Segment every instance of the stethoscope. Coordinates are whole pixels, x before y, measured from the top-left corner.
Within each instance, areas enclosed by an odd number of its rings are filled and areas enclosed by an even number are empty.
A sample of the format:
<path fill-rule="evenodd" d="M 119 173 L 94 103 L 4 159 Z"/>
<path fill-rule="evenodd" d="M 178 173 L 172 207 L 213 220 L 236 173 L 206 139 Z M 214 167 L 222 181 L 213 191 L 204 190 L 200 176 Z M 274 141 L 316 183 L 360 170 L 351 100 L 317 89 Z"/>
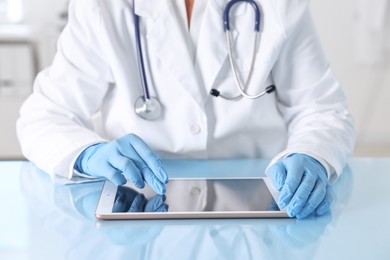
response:
<path fill-rule="evenodd" d="M 217 89 L 213 89 L 209 92 L 212 96 L 219 97 L 229 100 L 237 100 L 242 97 L 250 99 L 256 99 L 267 94 L 271 93 L 276 90 L 274 85 L 269 86 L 259 93 L 255 95 L 249 95 L 246 91 L 251 79 L 256 57 L 256 51 L 259 43 L 260 37 L 261 14 L 260 9 L 254 0 L 231 0 L 226 6 L 224 10 L 223 17 L 224 28 L 228 49 L 230 66 L 232 70 L 237 88 L 240 94 L 236 96 L 231 97 L 221 94 Z M 251 64 L 250 70 L 245 84 L 242 83 L 239 77 L 232 53 L 231 35 L 230 30 L 229 17 L 229 13 L 232 6 L 240 2 L 246 2 L 250 4 L 255 12 L 255 40 Z M 149 91 L 145 70 L 142 50 L 140 38 L 139 16 L 135 13 L 134 2 L 133 0 L 133 13 L 138 64 L 142 88 L 143 95 L 138 98 L 135 103 L 135 111 L 137 115 L 146 120 L 154 120 L 160 117 L 162 109 L 160 102 L 155 97 L 151 97 Z"/>

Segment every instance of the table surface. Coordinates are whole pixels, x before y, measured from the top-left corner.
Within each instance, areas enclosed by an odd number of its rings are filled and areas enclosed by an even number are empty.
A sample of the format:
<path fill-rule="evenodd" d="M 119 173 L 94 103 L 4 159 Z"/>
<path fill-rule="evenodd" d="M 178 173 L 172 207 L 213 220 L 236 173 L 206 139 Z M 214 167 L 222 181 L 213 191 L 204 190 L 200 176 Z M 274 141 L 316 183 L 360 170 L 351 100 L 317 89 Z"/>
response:
<path fill-rule="evenodd" d="M 98 221 L 93 217 L 100 190 L 103 182 L 72 185 L 54 185 L 47 174 L 42 172 L 28 162 L 0 162 L 0 204 L 2 208 L 0 216 L 0 259 L 203 259 L 376 259 L 390 259 L 390 190 L 387 186 L 390 182 L 390 158 L 352 158 L 338 182 L 330 188 L 334 202 L 330 213 L 319 218 L 312 217 L 304 220 L 288 219 L 232 219 L 176 220 Z M 207 177 L 262 176 L 268 161 L 262 160 L 233 160 L 229 161 L 164 161 L 170 177 Z"/>

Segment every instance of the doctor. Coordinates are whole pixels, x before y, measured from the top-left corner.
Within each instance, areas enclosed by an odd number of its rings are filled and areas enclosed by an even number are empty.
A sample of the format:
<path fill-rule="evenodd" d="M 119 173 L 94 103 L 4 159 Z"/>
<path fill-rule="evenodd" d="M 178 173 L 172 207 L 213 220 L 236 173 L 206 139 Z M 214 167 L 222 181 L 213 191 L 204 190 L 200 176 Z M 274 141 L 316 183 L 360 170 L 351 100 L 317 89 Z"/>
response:
<path fill-rule="evenodd" d="M 273 158 L 266 172 L 281 192 L 279 207 L 287 207 L 289 216 L 303 218 L 311 214 L 321 215 L 328 211 L 331 201 L 327 191 L 328 184 L 334 182 L 342 171 L 347 158 L 351 153 L 354 141 L 354 127 L 341 87 L 334 77 L 322 50 L 305 0 L 255 1 L 260 12 L 259 41 L 255 46 L 254 15 L 255 6 L 253 1 L 240 2 L 231 7 L 229 13 L 229 38 L 224 30 L 223 14 L 229 0 L 199 0 L 193 1 L 149 0 L 79 0 L 70 2 L 69 21 L 58 42 L 58 50 L 51 67 L 44 70 L 37 77 L 33 93 L 23 105 L 17 125 L 18 135 L 24 155 L 54 178 L 105 177 L 118 184 L 124 184 L 128 179 L 141 188 L 147 183 L 159 194 L 164 193 L 168 177 L 157 154 L 165 158 Z M 269 94 L 253 99 L 240 96 L 240 92 L 249 95 L 255 95 L 267 89 Z M 93 116 L 101 114 L 101 125 L 97 126 Z M 266 88 L 275 85 L 275 91 Z"/>

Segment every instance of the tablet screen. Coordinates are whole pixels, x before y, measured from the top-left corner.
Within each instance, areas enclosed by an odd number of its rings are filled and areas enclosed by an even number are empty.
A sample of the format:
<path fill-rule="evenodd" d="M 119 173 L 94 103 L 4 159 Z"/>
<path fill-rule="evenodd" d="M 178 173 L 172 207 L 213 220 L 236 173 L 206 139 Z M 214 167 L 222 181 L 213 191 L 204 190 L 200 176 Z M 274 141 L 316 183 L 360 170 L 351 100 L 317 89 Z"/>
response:
<path fill-rule="evenodd" d="M 280 211 L 263 179 L 259 178 L 252 179 L 172 179 L 166 186 L 167 191 L 165 195 L 158 195 L 147 185 L 142 189 L 138 189 L 129 182 L 123 186 L 118 186 L 112 208 L 112 213 L 131 212 L 157 212 L 161 213 L 168 212 L 206 212 L 263 211 Z"/>

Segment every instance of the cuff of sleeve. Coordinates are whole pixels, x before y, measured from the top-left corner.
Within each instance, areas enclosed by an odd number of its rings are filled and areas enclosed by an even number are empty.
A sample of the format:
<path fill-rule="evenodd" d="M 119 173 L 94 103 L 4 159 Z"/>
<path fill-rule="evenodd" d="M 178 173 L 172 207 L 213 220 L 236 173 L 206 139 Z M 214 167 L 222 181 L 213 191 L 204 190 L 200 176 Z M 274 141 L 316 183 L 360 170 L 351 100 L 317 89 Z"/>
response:
<path fill-rule="evenodd" d="M 85 180 L 89 179 L 89 181 L 94 181 L 102 179 L 100 178 L 95 178 L 84 174 L 79 172 L 74 169 L 74 165 L 79 155 L 88 147 L 95 144 L 103 142 L 107 142 L 106 140 L 102 139 L 100 140 L 95 140 L 85 143 L 84 144 L 68 154 L 54 170 L 53 179 L 54 182 L 59 183 L 57 182 L 64 183 L 66 179 L 67 180 L 71 183 L 73 182 L 72 179 L 83 177 L 81 178 L 85 178 Z"/>
<path fill-rule="evenodd" d="M 297 153 L 307 154 L 308 155 L 312 157 L 322 164 L 322 165 L 325 169 L 326 170 L 329 184 L 334 184 L 337 180 L 339 176 L 339 175 L 333 166 L 324 159 L 324 158 L 313 152 L 308 150 L 285 150 L 274 157 L 266 169 L 266 173 L 268 176 L 268 171 L 271 166 L 277 162 L 287 157 L 292 154 Z"/>
<path fill-rule="evenodd" d="M 88 183 L 100 181 L 105 180 L 105 178 L 90 178 L 92 177 L 86 178 L 81 176 L 77 176 L 75 173 L 71 179 L 69 179 L 58 175 L 54 175 L 53 180 L 54 183 L 58 185 L 68 185 L 84 183 Z"/>
<path fill-rule="evenodd" d="M 93 179 L 95 178 L 91 176 L 78 171 L 78 170 L 75 169 L 75 164 L 77 159 L 84 151 L 86 149 L 91 146 L 101 143 L 103 142 L 92 142 L 94 143 L 87 144 L 78 149 L 77 150 L 76 154 L 71 161 L 68 171 L 68 179 L 70 179 L 74 176 L 76 176 Z"/>

